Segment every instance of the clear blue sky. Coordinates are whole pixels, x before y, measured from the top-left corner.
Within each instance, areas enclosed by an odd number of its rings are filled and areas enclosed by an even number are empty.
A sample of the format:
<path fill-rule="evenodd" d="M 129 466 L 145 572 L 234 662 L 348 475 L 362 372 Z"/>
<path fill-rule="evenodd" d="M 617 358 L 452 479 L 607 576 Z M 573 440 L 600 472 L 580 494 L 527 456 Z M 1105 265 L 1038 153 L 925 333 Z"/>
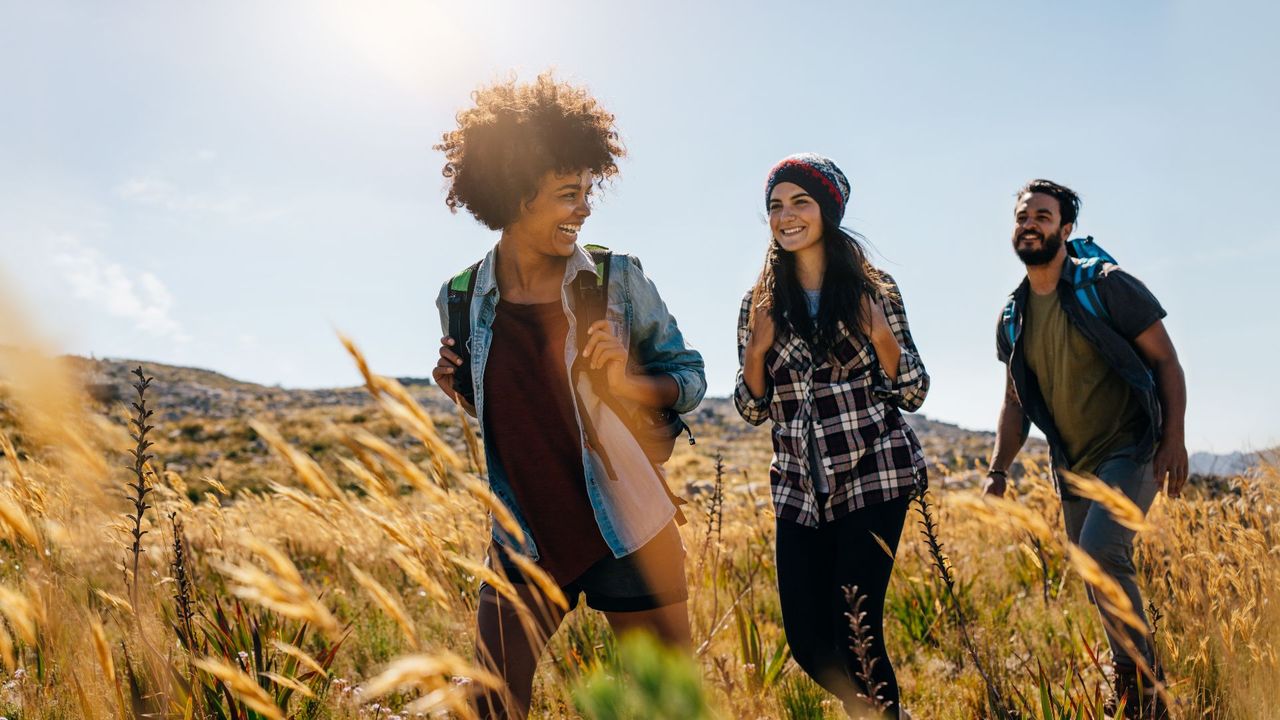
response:
<path fill-rule="evenodd" d="M 1280 384 L 1266 372 L 1280 352 L 1274 274 L 1280 256 L 1276 171 L 1280 166 L 1280 56 L 1276 5 L 1193 2 L 642 3 L 588 2 L 0 2 L 0 282 L 15 288 L 36 324 L 64 351 L 205 366 L 243 379 L 294 386 L 352 385 L 358 378 L 334 336 L 334 327 L 353 335 L 384 374 L 426 376 L 434 362 L 439 331 L 433 299 L 440 282 L 481 255 L 496 238 L 468 216 L 446 211 L 436 141 L 476 85 L 516 71 L 525 79 L 548 67 L 589 86 L 616 115 L 631 155 L 585 228 L 583 239 L 639 255 L 707 364 L 712 394 L 729 394 L 736 368 L 733 332 L 738 301 L 758 270 L 768 236 L 761 209 L 763 176 L 774 161 L 794 151 L 815 151 L 837 159 L 854 186 L 847 225 L 867 235 L 902 288 L 918 343 L 934 381 L 925 414 L 973 428 L 992 428 L 1003 385 L 992 342 L 996 315 L 1022 271 L 1008 244 L 1014 190 L 1030 177 L 1045 176 L 1075 187 L 1085 199 L 1079 231 L 1094 235 L 1162 299 L 1190 384 L 1189 443 L 1192 449 L 1231 450 L 1280 442 Z"/>

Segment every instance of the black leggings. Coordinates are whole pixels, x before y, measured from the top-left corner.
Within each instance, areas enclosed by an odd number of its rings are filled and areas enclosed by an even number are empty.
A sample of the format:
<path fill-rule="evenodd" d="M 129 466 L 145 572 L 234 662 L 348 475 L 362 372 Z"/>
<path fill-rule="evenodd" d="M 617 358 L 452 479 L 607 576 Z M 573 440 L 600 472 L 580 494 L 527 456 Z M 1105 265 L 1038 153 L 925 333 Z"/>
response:
<path fill-rule="evenodd" d="M 856 675 L 861 666 L 851 648 L 852 631 L 846 613 L 851 611 L 842 588 L 856 585 L 858 593 L 866 596 L 862 606 L 871 642 L 870 657 L 878 659 L 872 671 L 873 681 L 885 683 L 878 694 L 891 703 L 889 717 L 898 717 L 899 690 L 894 671 L 884 648 L 883 607 L 894 562 L 872 535 L 876 534 L 895 554 L 909 505 L 908 496 L 856 510 L 833 522 L 814 528 L 779 519 L 776 546 L 779 595 L 786 637 L 797 664 L 819 684 L 844 702 L 849 711 L 866 709 L 865 701 L 855 698 L 866 690 Z"/>

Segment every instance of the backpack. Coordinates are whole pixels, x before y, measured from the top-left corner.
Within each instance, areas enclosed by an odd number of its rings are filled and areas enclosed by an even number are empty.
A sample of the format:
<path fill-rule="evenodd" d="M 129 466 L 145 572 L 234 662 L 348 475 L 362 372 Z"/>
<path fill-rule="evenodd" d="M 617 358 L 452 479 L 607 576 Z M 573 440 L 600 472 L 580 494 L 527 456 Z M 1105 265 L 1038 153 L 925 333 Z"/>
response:
<path fill-rule="evenodd" d="M 1110 317 L 1102 302 L 1096 286 L 1102 276 L 1103 263 L 1118 264 L 1114 257 L 1095 242 L 1092 236 L 1072 239 L 1067 242 L 1067 255 L 1082 261 L 1075 264 L 1071 279 L 1073 291 L 1079 303 L 1091 315 L 1110 323 Z M 1001 322 L 1001 330 L 1012 348 L 1021 332 L 1021 324 L 1015 298 L 1011 297 L 1002 311 Z"/>
<path fill-rule="evenodd" d="M 574 371 L 587 372 L 602 400 L 624 421 L 628 421 L 651 463 L 658 465 L 666 462 L 673 452 L 676 438 L 687 432 L 689 445 L 696 444 L 692 431 L 679 414 L 670 409 L 644 409 L 638 413 L 626 410 L 607 389 L 603 370 L 591 371 L 575 366 Z M 455 342 L 454 348 L 464 361 L 454 372 L 454 388 L 456 393 L 474 406 L 475 379 L 471 373 L 469 342 L 471 338 L 470 308 L 474 294 L 474 285 L 480 262 L 476 262 L 450 280 L 447 294 L 448 332 Z M 607 298 L 612 252 L 600 245 L 584 245 L 596 267 L 596 273 L 579 273 L 572 285 L 578 316 L 576 341 L 579 351 L 585 346 L 589 325 L 606 317 Z M 588 435 L 594 435 L 592 428 L 587 427 Z"/>

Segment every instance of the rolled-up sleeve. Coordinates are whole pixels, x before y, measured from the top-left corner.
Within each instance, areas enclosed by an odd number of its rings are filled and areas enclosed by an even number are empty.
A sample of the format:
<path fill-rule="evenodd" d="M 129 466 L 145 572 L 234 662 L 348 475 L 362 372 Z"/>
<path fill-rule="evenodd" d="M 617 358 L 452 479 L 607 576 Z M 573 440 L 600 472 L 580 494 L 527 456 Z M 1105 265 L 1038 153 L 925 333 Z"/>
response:
<path fill-rule="evenodd" d="M 1105 282 L 1099 282 L 1097 286 L 1114 328 L 1130 342 L 1156 322 L 1166 317 L 1167 313 L 1151 291 L 1140 280 L 1116 266 L 1108 265 L 1103 271 Z"/>
<path fill-rule="evenodd" d="M 705 367 L 701 354 L 687 345 L 674 317 L 669 311 L 653 282 L 645 275 L 638 261 L 626 255 L 625 260 L 626 289 L 633 309 L 631 337 L 637 360 L 649 374 L 667 373 L 676 381 L 679 391 L 677 400 L 671 409 L 679 413 L 689 413 L 701 403 L 706 391 Z"/>
<path fill-rule="evenodd" d="M 734 397 L 735 408 L 745 421 L 753 425 L 762 425 L 769 417 L 769 407 L 772 394 L 772 384 L 766 374 L 766 391 L 764 397 L 755 398 L 746 383 L 743 370 L 750 315 L 752 293 L 748 292 L 742 303 L 737 326 L 737 344 L 739 364 L 736 379 Z"/>
<path fill-rule="evenodd" d="M 874 391 L 880 399 L 909 412 L 914 412 L 922 406 L 930 387 L 930 379 L 911 334 L 904 303 L 897 285 L 892 278 L 885 275 L 890 291 L 883 301 L 887 321 L 902 350 L 898 365 L 896 378 L 891 382 L 882 376 Z"/>

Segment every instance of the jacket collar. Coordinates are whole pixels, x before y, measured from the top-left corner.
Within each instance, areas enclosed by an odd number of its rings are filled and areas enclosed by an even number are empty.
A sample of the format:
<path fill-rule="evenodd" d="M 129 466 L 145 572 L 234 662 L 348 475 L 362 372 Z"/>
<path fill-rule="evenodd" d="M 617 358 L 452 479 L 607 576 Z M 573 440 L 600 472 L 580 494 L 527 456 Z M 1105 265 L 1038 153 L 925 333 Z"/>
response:
<path fill-rule="evenodd" d="M 478 296 L 483 296 L 496 291 L 496 260 L 498 247 L 496 243 L 482 260 L 478 268 L 474 292 Z M 573 254 L 568 259 L 566 264 L 563 285 L 569 285 L 580 272 L 589 272 L 594 275 L 598 275 L 595 263 L 592 260 L 590 254 L 580 245 L 575 244 Z"/>

